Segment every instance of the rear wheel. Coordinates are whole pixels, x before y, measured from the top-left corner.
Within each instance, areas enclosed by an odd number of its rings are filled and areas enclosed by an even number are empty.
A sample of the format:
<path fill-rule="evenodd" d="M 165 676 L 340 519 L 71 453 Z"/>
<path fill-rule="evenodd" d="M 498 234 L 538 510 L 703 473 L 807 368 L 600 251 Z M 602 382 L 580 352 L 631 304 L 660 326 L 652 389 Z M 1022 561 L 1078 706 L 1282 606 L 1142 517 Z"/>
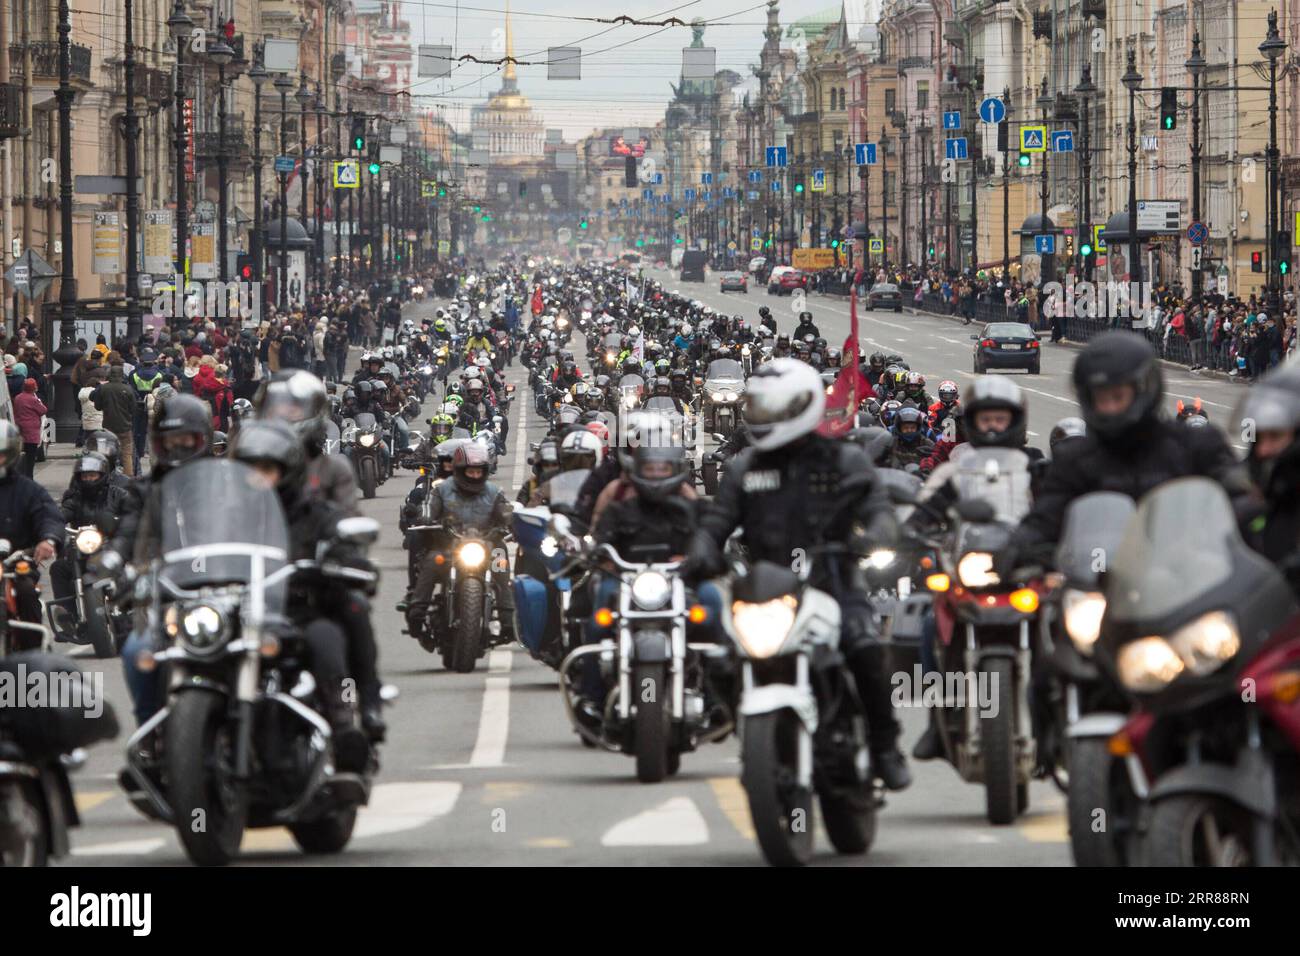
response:
<path fill-rule="evenodd" d="M 665 696 L 667 692 L 666 665 L 660 662 L 635 664 L 632 671 L 632 691 L 635 701 L 635 752 L 637 779 L 644 783 L 661 782 L 669 772 L 670 714 L 665 705 Z"/>
<path fill-rule="evenodd" d="M 13 867 L 38 867 L 47 865 L 49 840 L 46 817 L 37 783 L 31 780 L 12 778 L 0 782 L 0 868 Z"/>
<path fill-rule="evenodd" d="M 806 731 L 792 711 L 783 710 L 745 718 L 742 737 L 742 768 L 741 781 L 748 798 L 754 829 L 764 856 L 770 864 L 780 866 L 798 866 L 807 864 L 812 852 L 812 793 L 810 788 L 800 786 L 797 779 L 797 757 L 800 738 Z"/>
<path fill-rule="evenodd" d="M 359 481 L 364 499 L 371 499 L 375 497 L 378 480 L 376 464 L 373 458 L 365 457 L 358 462 Z"/>
<path fill-rule="evenodd" d="M 474 670 L 482 641 L 484 596 L 484 582 L 476 577 L 466 576 L 459 580 L 456 594 L 457 626 L 452 638 L 449 669 L 462 673 L 468 673 Z"/>
<path fill-rule="evenodd" d="M 1028 368 L 1029 374 L 1036 375 L 1040 374 L 1041 365 L 1041 361 L 1036 361 Z"/>
<path fill-rule="evenodd" d="M 1020 811 L 1015 746 L 1014 691 L 1014 666 L 1011 660 L 1004 658 L 986 660 L 984 668 L 996 693 L 996 706 L 991 715 L 980 717 L 980 734 L 983 744 L 984 781 L 986 793 L 986 814 L 990 823 L 998 826 L 1013 823 Z"/>

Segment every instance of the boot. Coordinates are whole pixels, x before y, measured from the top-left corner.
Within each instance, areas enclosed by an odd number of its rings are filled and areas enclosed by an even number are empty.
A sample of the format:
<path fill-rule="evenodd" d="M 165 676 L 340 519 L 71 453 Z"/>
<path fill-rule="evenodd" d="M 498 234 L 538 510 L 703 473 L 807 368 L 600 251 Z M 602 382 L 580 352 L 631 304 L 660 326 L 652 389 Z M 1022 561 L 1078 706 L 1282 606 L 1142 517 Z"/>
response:
<path fill-rule="evenodd" d="M 942 741 L 935 720 L 935 716 L 931 714 L 927 728 L 914 746 L 912 752 L 912 758 L 919 760 L 929 760 L 938 758 L 943 755 Z"/>
<path fill-rule="evenodd" d="M 335 767 L 337 771 L 347 773 L 361 773 L 365 769 L 370 750 L 366 737 L 354 722 L 352 708 L 345 698 L 341 679 L 319 679 L 323 713 L 332 729 Z"/>

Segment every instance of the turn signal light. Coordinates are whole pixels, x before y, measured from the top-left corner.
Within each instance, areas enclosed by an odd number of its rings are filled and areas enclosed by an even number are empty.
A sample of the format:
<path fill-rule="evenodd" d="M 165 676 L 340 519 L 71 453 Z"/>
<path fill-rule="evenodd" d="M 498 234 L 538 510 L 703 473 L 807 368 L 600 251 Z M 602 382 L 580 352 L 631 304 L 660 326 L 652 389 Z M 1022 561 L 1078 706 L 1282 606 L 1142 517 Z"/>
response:
<path fill-rule="evenodd" d="M 1016 610 L 1027 614 L 1036 612 L 1039 607 L 1039 597 L 1036 591 L 1030 588 L 1022 588 L 1012 592 L 1009 596 L 1009 602 Z"/>
<path fill-rule="evenodd" d="M 434 554 L 434 561 L 436 565 L 440 566 L 445 564 L 447 559 L 445 555 L 441 553 Z"/>
<path fill-rule="evenodd" d="M 16 573 L 20 575 L 27 575 L 31 570 L 31 566 L 29 562 L 25 561 L 20 561 L 16 563 L 15 568 Z"/>
<path fill-rule="evenodd" d="M 1123 730 L 1114 735 L 1109 739 L 1107 747 L 1108 751 L 1112 756 L 1119 757 L 1127 757 L 1133 755 L 1135 751 L 1131 741 Z"/>
<path fill-rule="evenodd" d="M 1292 672 L 1278 675 L 1273 682 L 1270 693 L 1273 698 L 1283 703 L 1290 704 L 1300 698 L 1300 672 Z"/>
<path fill-rule="evenodd" d="M 689 610 L 688 615 L 689 622 L 693 624 L 702 624 L 707 620 L 708 614 L 707 609 L 700 605 L 692 605 Z"/>
<path fill-rule="evenodd" d="M 925 583 L 928 590 L 939 592 L 944 592 L 948 590 L 951 584 L 950 575 L 943 573 L 937 573 L 926 576 Z"/>
<path fill-rule="evenodd" d="M 920 568 L 923 570 L 930 570 L 934 565 L 934 561 L 932 557 L 928 555 L 921 557 L 918 563 Z"/>
<path fill-rule="evenodd" d="M 151 673 L 157 668 L 157 662 L 153 651 L 147 649 L 142 651 L 138 654 L 136 663 L 137 669 L 143 673 Z"/>
<path fill-rule="evenodd" d="M 601 608 L 595 611 L 594 617 L 595 623 L 601 627 L 608 627 L 612 625 L 614 617 L 613 612 L 608 608 Z"/>

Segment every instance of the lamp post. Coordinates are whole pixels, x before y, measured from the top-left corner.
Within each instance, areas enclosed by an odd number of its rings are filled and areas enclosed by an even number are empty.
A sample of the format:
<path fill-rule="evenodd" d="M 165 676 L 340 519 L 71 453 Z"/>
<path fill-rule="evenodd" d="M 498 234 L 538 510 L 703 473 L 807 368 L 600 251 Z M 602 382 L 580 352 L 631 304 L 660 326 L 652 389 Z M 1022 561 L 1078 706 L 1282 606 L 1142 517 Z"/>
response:
<path fill-rule="evenodd" d="M 918 142 L 918 182 L 920 231 L 919 235 L 920 251 L 919 261 L 922 270 L 928 269 L 930 264 L 928 231 L 929 227 L 928 217 L 930 149 L 930 128 L 926 121 L 926 117 L 923 114 L 917 128 Z"/>
<path fill-rule="evenodd" d="M 1136 180 L 1137 172 L 1137 129 L 1135 109 L 1136 92 L 1143 82 L 1143 76 L 1137 71 L 1135 50 L 1131 48 L 1127 51 L 1126 71 L 1120 79 L 1129 92 L 1128 145 L 1129 160 L 1128 169 L 1128 235 L 1129 257 L 1129 308 L 1133 309 L 1132 294 L 1134 279 L 1138 285 L 1139 303 L 1141 294 L 1142 271 L 1138 253 Z"/>
<path fill-rule="evenodd" d="M 262 116 L 261 110 L 262 98 L 262 88 L 268 77 L 262 61 L 263 57 L 261 44 L 256 51 L 254 65 L 248 70 L 248 75 L 254 86 L 253 153 L 254 221 L 253 232 L 250 243 L 250 250 L 253 254 L 254 278 L 258 285 L 260 303 L 264 308 L 267 304 L 264 282 L 264 249 L 262 183 L 263 158 L 261 150 Z"/>
<path fill-rule="evenodd" d="M 1081 189 L 1082 227 L 1085 232 L 1076 245 L 1081 257 L 1083 279 L 1090 282 L 1093 277 L 1093 263 L 1096 250 L 1089 256 L 1082 256 L 1082 249 L 1085 242 L 1091 244 L 1092 236 L 1091 207 L 1091 187 L 1090 104 L 1091 98 L 1097 93 L 1097 88 L 1093 82 L 1090 63 L 1083 63 L 1080 82 L 1074 90 L 1079 99 L 1081 143 L 1081 159 L 1080 163 L 1082 184 Z"/>
<path fill-rule="evenodd" d="M 1275 10 L 1268 15 L 1268 31 L 1265 39 L 1259 46 L 1260 53 L 1269 61 L 1269 140 L 1267 154 L 1267 220 L 1268 224 L 1266 301 L 1269 313 L 1277 320 L 1280 310 L 1280 285 L 1276 276 L 1277 248 L 1277 239 L 1279 228 L 1279 152 L 1277 138 L 1277 63 L 1287 45 L 1280 37 L 1277 27 L 1277 14 Z"/>
<path fill-rule="evenodd" d="M 137 185 L 138 169 L 138 144 L 140 133 L 139 118 L 135 110 L 134 90 L 136 61 L 133 34 L 133 0 L 124 0 L 124 64 L 125 100 L 122 126 L 125 152 L 126 192 L 126 237 L 128 250 L 126 273 L 127 335 L 130 342 L 137 342 L 142 332 L 142 316 L 139 298 L 139 205 Z"/>
<path fill-rule="evenodd" d="M 282 313 L 288 311 L 287 283 L 287 172 L 276 170 L 279 183 L 279 206 L 280 222 L 278 280 L 277 284 L 278 288 L 277 303 Z M 277 75 L 273 82 L 280 96 L 280 156 L 286 155 L 288 150 L 287 125 L 288 106 L 287 102 L 288 92 L 293 86 L 293 82 L 286 72 Z"/>
<path fill-rule="evenodd" d="M 1206 70 L 1207 63 L 1202 54 L 1199 32 L 1193 35 L 1191 56 L 1185 61 L 1185 68 L 1192 78 L 1191 145 L 1192 184 L 1191 217 L 1193 222 L 1201 222 L 1201 176 L 1202 148 L 1200 139 L 1200 110 L 1199 106 L 1201 78 Z M 1203 291 L 1203 273 L 1199 263 L 1191 272 L 1192 302 L 1199 302 Z"/>
<path fill-rule="evenodd" d="M 300 73 L 300 83 L 294 95 L 300 110 L 299 123 L 301 166 L 300 176 L 301 200 L 300 207 L 302 225 L 305 231 L 308 227 L 308 205 L 309 187 L 311 183 L 307 155 L 307 110 L 312 100 L 312 94 L 306 83 L 305 71 Z M 306 273 L 304 277 L 304 297 L 314 278 L 316 269 L 315 257 L 308 255 Z M 316 212 L 319 219 L 319 207 Z"/>
<path fill-rule="evenodd" d="M 1010 152 L 1009 148 L 1002 153 L 1003 221 L 1003 282 L 1006 287 L 1010 288 L 1009 197 L 1009 187 L 1010 173 L 1009 158 Z M 1012 111 L 1009 87 L 1004 87 L 1002 99 L 1005 110 L 1004 122 L 1008 122 Z M 1009 124 L 1007 128 L 1009 136 Z"/>
<path fill-rule="evenodd" d="M 55 374 L 55 414 L 58 441 L 74 440 L 78 427 L 78 411 L 70 372 L 79 355 L 74 339 L 76 318 L 77 288 L 74 265 L 73 187 L 72 183 L 71 108 L 75 93 L 71 86 L 70 41 L 70 10 L 68 0 L 60 0 L 58 10 L 59 83 L 57 91 L 59 126 L 60 205 L 62 242 L 60 297 L 60 334 L 58 348 L 53 357 L 60 369 Z"/>
<path fill-rule="evenodd" d="M 909 225 L 908 206 L 908 146 L 911 136 L 904 120 L 898 135 L 901 153 L 900 158 L 900 239 L 899 264 L 906 267 L 912 262 L 909 255 L 908 230 Z"/>
<path fill-rule="evenodd" d="M 228 279 L 227 221 L 228 213 L 228 159 L 226 151 L 226 79 L 225 68 L 234 59 L 234 51 L 219 35 L 217 39 L 208 49 L 208 56 L 218 67 L 218 146 L 217 153 L 218 175 L 218 278 L 223 283 Z"/>
<path fill-rule="evenodd" d="M 882 125 L 878 152 L 882 173 L 881 203 L 882 233 L 881 266 L 885 267 L 888 262 L 888 215 L 887 208 L 888 194 L 887 171 L 887 147 L 886 128 Z"/>
<path fill-rule="evenodd" d="M 316 290 L 321 292 L 326 286 L 328 279 L 324 256 L 324 235 L 323 210 L 325 206 L 325 183 L 329 165 L 325 152 L 325 120 L 324 116 L 325 102 L 321 85 L 318 81 L 313 98 L 313 106 L 316 116 L 317 135 L 316 140 L 317 174 L 314 178 L 315 184 L 314 200 L 316 212 L 315 249 Z"/>
<path fill-rule="evenodd" d="M 1040 184 L 1040 228 L 1046 231 L 1048 220 L 1048 199 L 1049 185 L 1048 158 L 1050 151 L 1046 149 L 1042 154 L 1042 168 Z M 1051 124 L 1051 110 L 1054 104 L 1054 98 L 1049 94 L 1048 79 L 1044 75 L 1040 85 L 1040 93 L 1036 103 L 1042 112 L 1044 128 Z M 1054 279 L 1055 265 L 1055 253 L 1043 255 L 1043 263 L 1040 269 L 1040 283 Z"/>
<path fill-rule="evenodd" d="M 188 275 L 186 250 L 188 235 L 186 169 L 187 144 L 184 117 L 185 108 L 183 63 L 185 46 L 192 34 L 194 23 L 185 12 L 183 0 L 176 0 L 172 12 L 167 21 L 167 25 L 176 47 L 175 105 L 176 113 L 176 136 L 175 140 L 176 160 L 176 249 L 177 291 L 179 298 L 184 296 L 184 286 Z"/>

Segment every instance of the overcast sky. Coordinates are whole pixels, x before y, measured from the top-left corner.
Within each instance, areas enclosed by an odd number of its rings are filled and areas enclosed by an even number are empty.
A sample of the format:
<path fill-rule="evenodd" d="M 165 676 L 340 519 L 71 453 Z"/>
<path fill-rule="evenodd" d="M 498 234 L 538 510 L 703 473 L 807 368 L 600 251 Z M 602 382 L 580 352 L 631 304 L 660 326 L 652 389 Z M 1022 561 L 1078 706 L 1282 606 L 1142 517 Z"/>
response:
<path fill-rule="evenodd" d="M 561 128 L 569 141 L 602 127 L 652 125 L 661 118 L 681 69 L 681 49 L 691 43 L 691 28 L 611 25 L 576 18 L 629 16 L 644 20 L 663 20 L 668 18 L 718 20 L 705 29 L 704 43 L 717 49 L 717 68 L 733 70 L 748 78 L 762 45 L 767 5 L 753 0 L 697 0 L 690 2 L 627 0 L 598 3 L 588 0 L 563 6 L 539 0 L 516 0 L 511 4 L 515 58 L 539 64 L 518 66 L 519 86 L 550 128 Z M 482 59 L 503 57 L 504 0 L 470 0 L 466 3 L 403 0 L 403 15 L 411 24 L 416 43 L 453 44 L 457 57 L 470 53 Z M 444 104 L 446 118 L 459 129 L 468 129 L 469 109 L 501 86 L 500 67 L 466 63 L 458 65 L 450 78 L 418 81 L 413 90 L 422 105 Z M 546 48 L 553 46 L 581 46 L 582 79 L 577 81 L 547 81 Z M 781 0 L 782 27 L 811 14 L 838 7 L 836 0 Z"/>

